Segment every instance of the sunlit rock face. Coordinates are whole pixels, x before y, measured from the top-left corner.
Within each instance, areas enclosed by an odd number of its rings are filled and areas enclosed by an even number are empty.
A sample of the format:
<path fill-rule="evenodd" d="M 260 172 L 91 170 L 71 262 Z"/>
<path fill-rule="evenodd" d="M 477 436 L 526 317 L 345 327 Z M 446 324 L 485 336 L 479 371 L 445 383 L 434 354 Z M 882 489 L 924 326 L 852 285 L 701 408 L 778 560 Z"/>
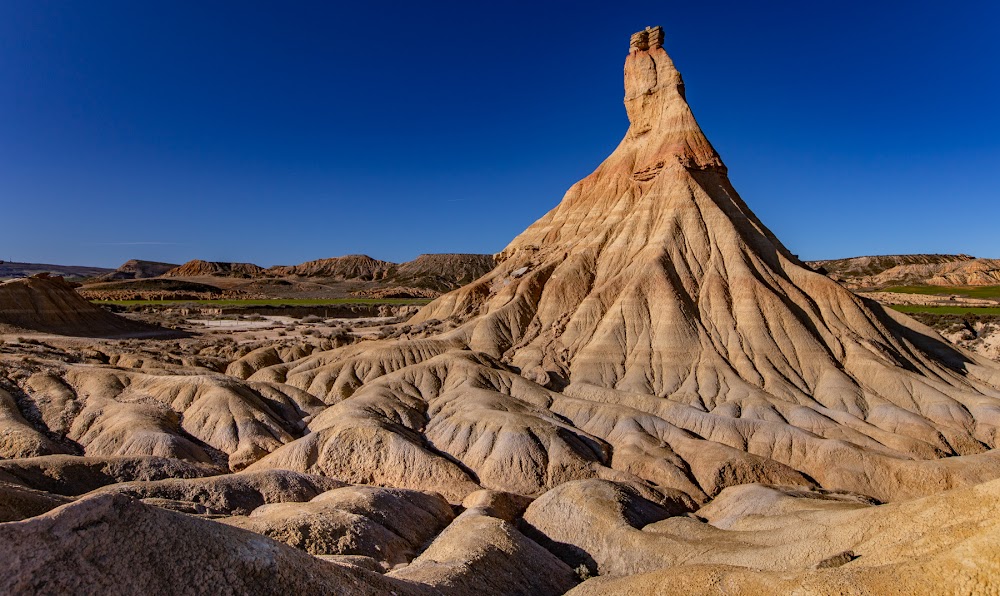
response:
<path fill-rule="evenodd" d="M 706 457 L 701 442 L 760 457 L 775 469 L 793 468 L 821 485 L 890 499 L 923 493 L 991 475 L 952 461 L 935 463 L 942 456 L 978 454 L 996 447 L 998 369 L 996 365 L 956 349 L 924 326 L 856 296 L 829 279 L 803 266 L 750 211 L 729 182 L 725 166 L 698 126 L 685 99 L 681 76 L 661 46 L 640 40 L 634 42 L 625 64 L 625 103 L 631 125 L 617 148 L 594 172 L 570 188 L 561 203 L 521 234 L 500 254 L 501 265 L 475 283 L 440 298 L 420 312 L 414 321 L 451 318 L 464 321 L 458 334 L 473 349 L 493 355 L 536 382 L 560 392 L 552 407 L 577 427 L 613 444 L 622 466 L 634 472 L 663 467 L 665 453 L 679 458 L 704 491 L 718 490 L 719 485 L 697 478 L 705 460 L 718 461 L 719 452 Z M 761 468 L 755 463 L 746 477 L 741 471 L 722 483 L 749 481 Z"/>

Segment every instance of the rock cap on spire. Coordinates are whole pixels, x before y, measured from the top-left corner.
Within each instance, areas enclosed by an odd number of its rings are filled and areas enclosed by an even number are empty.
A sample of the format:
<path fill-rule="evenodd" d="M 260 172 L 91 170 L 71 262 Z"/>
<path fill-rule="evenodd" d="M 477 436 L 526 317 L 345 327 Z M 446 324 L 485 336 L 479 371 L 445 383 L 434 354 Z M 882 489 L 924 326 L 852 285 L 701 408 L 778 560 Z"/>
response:
<path fill-rule="evenodd" d="M 630 53 L 634 53 L 647 50 L 661 48 L 664 40 L 664 33 L 661 26 L 647 27 L 643 30 L 632 34 L 630 41 Z"/>

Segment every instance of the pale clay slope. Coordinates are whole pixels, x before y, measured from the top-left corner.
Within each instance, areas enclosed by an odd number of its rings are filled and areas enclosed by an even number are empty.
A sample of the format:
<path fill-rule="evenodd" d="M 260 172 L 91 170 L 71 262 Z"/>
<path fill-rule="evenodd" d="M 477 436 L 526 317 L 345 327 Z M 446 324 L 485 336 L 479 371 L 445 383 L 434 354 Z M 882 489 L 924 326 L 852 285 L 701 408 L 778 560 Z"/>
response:
<path fill-rule="evenodd" d="M 752 214 L 730 185 L 722 162 L 698 127 L 685 101 L 680 76 L 661 47 L 633 52 L 625 62 L 626 104 L 631 126 L 617 150 L 592 174 L 572 187 L 560 204 L 509 244 L 492 273 L 427 305 L 410 323 L 427 337 L 362 342 L 327 351 L 259 350 L 231 360 L 225 373 L 143 357 L 116 357 L 113 365 L 59 361 L 11 383 L 10 400 L 0 400 L 1 447 L 24 459 L 0 463 L 10 518 L 58 507 L 25 521 L 0 524 L 0 589 L 86 591 L 329 591 L 347 593 L 563 593 L 589 573 L 635 577 L 584 581 L 580 591 L 668 593 L 678 589 L 776 592 L 800 584 L 821 592 L 856 584 L 880 590 L 899 573 L 966 591 L 988 591 L 987 580 L 999 576 L 995 547 L 1000 458 L 995 451 L 1000 420 L 1000 366 L 951 346 L 930 329 L 854 295 L 799 263 Z M 79 449 L 87 458 L 47 454 Z M 179 513 L 222 517 L 222 524 Z M 233 474 L 202 478 L 222 467 Z M 426 522 L 411 526 L 401 512 Z"/>
<path fill-rule="evenodd" d="M 709 508 L 697 513 L 708 518 L 709 524 L 677 516 L 638 527 L 622 514 L 637 505 L 628 502 L 617 508 L 595 499 L 593 489 L 564 490 L 565 484 L 531 506 L 552 509 L 544 518 L 554 528 L 553 539 L 566 538 L 571 546 L 586 539 L 591 564 L 620 571 L 582 584 L 571 594 L 618 594 L 636 596 L 659 594 L 921 594 L 926 593 L 995 594 L 1000 570 L 1000 480 L 907 502 L 873 507 L 848 501 L 800 498 L 758 485 L 726 489 Z M 735 512 L 741 519 L 722 529 L 714 518 Z M 743 511 L 747 500 L 763 500 L 755 512 Z M 587 528 L 573 535 L 573 528 Z"/>

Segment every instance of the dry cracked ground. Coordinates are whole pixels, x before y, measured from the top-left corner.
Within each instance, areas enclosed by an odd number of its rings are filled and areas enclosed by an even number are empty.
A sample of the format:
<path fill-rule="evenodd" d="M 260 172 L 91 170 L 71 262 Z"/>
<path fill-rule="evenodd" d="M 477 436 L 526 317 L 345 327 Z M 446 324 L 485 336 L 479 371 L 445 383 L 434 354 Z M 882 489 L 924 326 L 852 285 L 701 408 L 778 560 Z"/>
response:
<path fill-rule="evenodd" d="M 853 293 L 801 264 L 752 213 L 727 180 L 725 166 L 694 120 L 678 73 L 654 30 L 637 33 L 625 65 L 625 104 L 631 124 L 618 149 L 498 255 L 498 266 L 477 281 L 444 295 L 377 339 L 363 334 L 307 335 L 279 338 L 204 332 L 175 337 L 95 308 L 56 279 L 27 279 L 0 284 L 6 337 L 0 352 L 0 589 L 6 593 L 630 594 L 839 594 L 996 593 L 1000 577 L 1000 365 L 949 344 L 931 329 Z"/>

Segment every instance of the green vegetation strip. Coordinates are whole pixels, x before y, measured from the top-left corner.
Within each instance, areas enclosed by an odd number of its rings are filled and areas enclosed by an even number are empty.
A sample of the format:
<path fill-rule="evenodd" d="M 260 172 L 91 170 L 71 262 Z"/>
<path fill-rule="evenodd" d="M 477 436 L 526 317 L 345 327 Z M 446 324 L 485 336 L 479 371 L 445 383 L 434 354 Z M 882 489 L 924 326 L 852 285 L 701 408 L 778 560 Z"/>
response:
<path fill-rule="evenodd" d="M 901 286 L 885 288 L 879 291 L 914 294 L 947 296 L 954 295 L 980 299 L 1000 299 L 1000 286 Z"/>
<path fill-rule="evenodd" d="M 1000 316 L 1000 307 L 974 307 L 952 306 L 934 306 L 912 305 L 891 305 L 890 307 L 900 312 L 907 313 L 922 313 L 939 314 L 962 315 L 966 314 L 989 315 L 995 315 Z"/>
<path fill-rule="evenodd" d="M 271 306 L 321 306 L 344 305 L 423 305 L 429 303 L 430 299 L 387 298 L 383 299 L 365 298 L 340 298 L 338 299 L 251 299 L 241 300 L 237 299 L 199 300 L 91 300 L 95 304 L 105 304 L 123 306 L 173 306 L 192 305 L 214 307 Z"/>

